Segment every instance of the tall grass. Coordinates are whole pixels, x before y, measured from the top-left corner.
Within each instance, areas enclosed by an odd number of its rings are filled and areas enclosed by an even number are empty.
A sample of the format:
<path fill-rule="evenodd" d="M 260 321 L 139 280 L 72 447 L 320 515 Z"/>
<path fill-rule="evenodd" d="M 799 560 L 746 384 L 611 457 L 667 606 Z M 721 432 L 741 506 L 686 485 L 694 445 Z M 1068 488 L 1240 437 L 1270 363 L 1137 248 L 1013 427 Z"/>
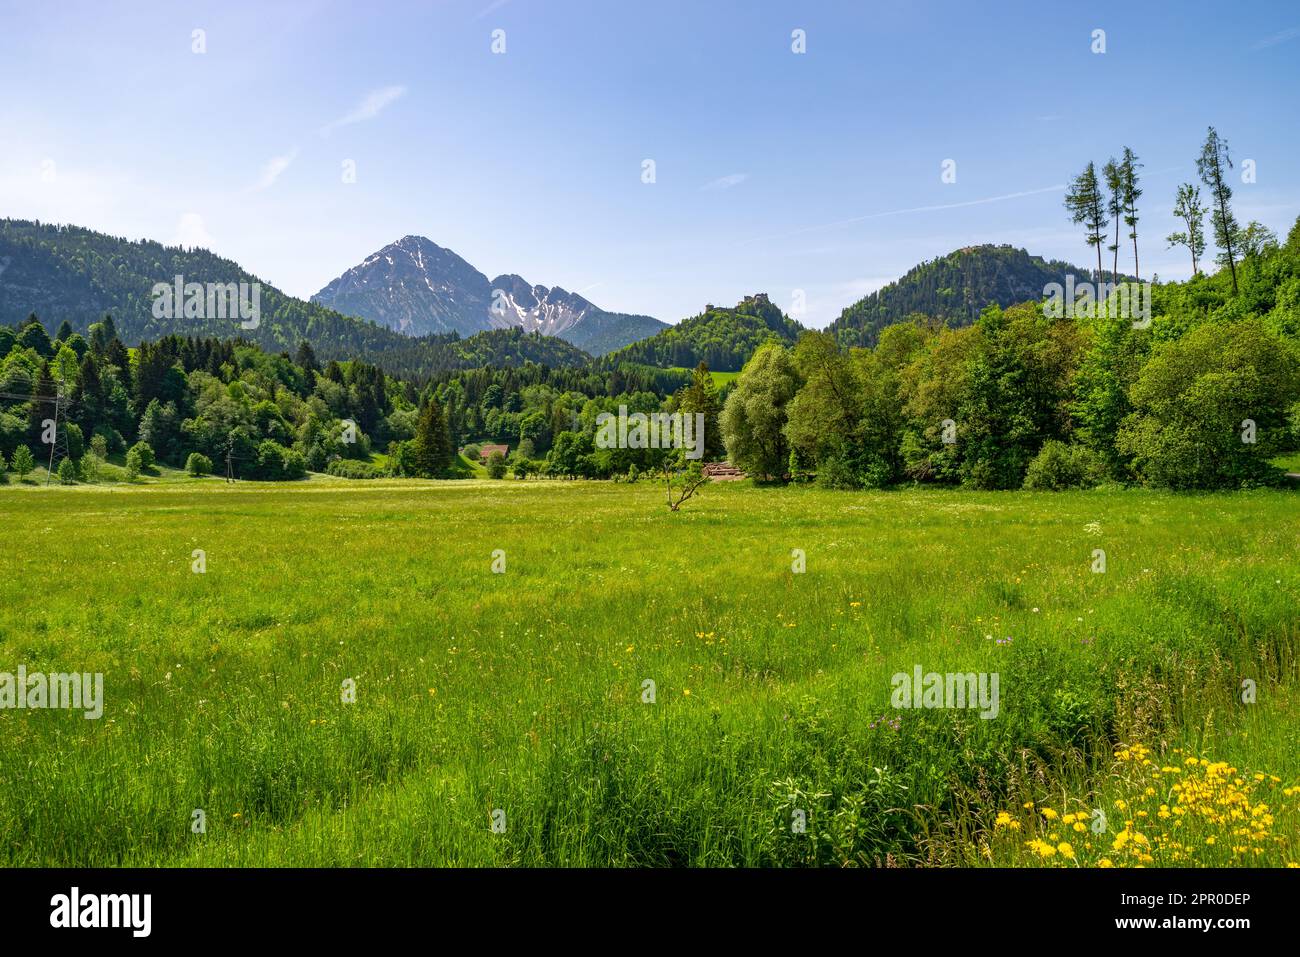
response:
<path fill-rule="evenodd" d="M 1196 751 L 1234 741 L 1240 758 L 1294 786 L 1300 777 L 1293 708 L 1260 725 L 1256 711 L 1296 685 L 1299 498 L 1283 491 L 1187 496 L 1135 491 L 1048 494 L 944 492 L 849 493 L 714 484 L 673 515 L 654 484 L 523 482 L 379 482 L 228 486 L 214 481 L 128 488 L 0 488 L 0 670 L 104 672 L 106 705 L 101 721 L 58 711 L 0 711 L 0 861 L 8 865 L 779 865 L 972 864 L 990 860 L 996 812 L 1067 792 L 1081 800 L 1109 786 L 1117 744 Z M 1002 710 L 993 721 L 969 711 L 892 709 L 890 676 L 920 665 L 928 672 L 998 672 Z M 1295 861 L 1295 845 L 1274 844 L 1254 865 Z M 1260 704 L 1241 703 L 1241 679 L 1258 682 Z M 191 572 L 193 549 L 206 551 L 207 573 Z M 791 549 L 807 553 L 806 573 L 792 572 Z M 341 703 L 341 684 L 355 680 L 357 703 Z M 1107 572 L 1092 572 L 1093 549 L 1106 550 Z M 491 572 L 495 549 L 505 551 L 506 573 Z M 205 812 L 206 834 L 191 830 L 194 809 Z M 1037 863 L 1019 852 L 1001 862 Z"/>

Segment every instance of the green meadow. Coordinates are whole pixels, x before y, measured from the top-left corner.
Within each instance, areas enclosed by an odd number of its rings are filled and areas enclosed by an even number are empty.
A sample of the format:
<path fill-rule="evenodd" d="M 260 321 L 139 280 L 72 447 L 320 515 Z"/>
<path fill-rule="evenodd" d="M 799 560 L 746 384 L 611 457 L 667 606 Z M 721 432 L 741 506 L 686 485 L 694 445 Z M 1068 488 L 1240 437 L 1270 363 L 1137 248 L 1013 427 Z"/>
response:
<path fill-rule="evenodd" d="M 9 866 L 225 865 L 726 866 L 1197 864 L 1282 866 L 1300 861 L 1300 710 L 1297 706 L 1300 497 L 1286 490 L 1184 495 L 1135 490 L 1047 493 L 932 490 L 856 493 L 718 482 L 671 514 L 656 483 L 374 480 L 231 485 L 173 475 L 157 485 L 0 488 L 0 672 L 103 672 L 103 718 L 56 710 L 0 709 L 0 863 Z M 1001 706 L 991 720 L 968 708 L 894 709 L 891 677 L 923 671 L 997 673 Z M 1202 813 L 1176 784 L 1214 761 L 1246 796 L 1243 815 Z M 1159 825 L 1130 809 L 1152 773 L 1151 819 L 1176 806 Z M 1052 833 L 1060 815 L 1089 813 L 1087 832 Z M 1105 829 L 1092 830 L 1093 807 L 1106 809 Z"/>

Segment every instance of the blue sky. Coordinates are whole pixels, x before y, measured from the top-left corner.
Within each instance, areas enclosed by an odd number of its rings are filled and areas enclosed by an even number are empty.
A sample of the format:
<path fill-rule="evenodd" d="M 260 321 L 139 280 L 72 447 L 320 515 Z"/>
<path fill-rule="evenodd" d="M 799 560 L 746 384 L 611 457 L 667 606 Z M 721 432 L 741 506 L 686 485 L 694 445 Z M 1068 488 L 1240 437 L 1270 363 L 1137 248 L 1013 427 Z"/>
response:
<path fill-rule="evenodd" d="M 1176 185 L 1195 177 L 1194 161 L 1209 123 L 1229 141 L 1234 160 L 1255 159 L 1258 181 L 1235 186 L 1239 219 L 1257 219 L 1284 235 L 1300 211 L 1300 8 L 1291 0 L 1246 3 L 843 2 L 491 0 L 424 2 L 0 2 L 0 215 L 74 223 L 129 237 L 205 245 L 292 294 L 306 296 L 383 245 L 412 232 L 451 248 L 491 277 L 504 272 L 578 291 L 606 309 L 649 314 L 670 322 L 761 290 L 790 310 L 794 290 L 805 291 L 805 323 L 822 326 L 855 300 L 924 260 L 972 243 L 1003 242 L 1083 264 L 1090 252 L 1062 209 L 1063 185 L 1091 158 L 1100 164 L 1129 144 L 1145 164 L 1140 232 L 1143 274 L 1177 279 L 1190 271 L 1183 251 L 1165 249 Z M 791 52 L 795 29 L 806 31 L 806 53 Z M 492 31 L 505 31 L 505 53 L 492 53 Z M 1091 52 L 1096 29 L 1105 30 L 1106 53 Z M 940 179 L 947 158 L 956 162 L 956 183 Z M 205 30 L 206 53 L 193 53 L 195 29 Z M 356 182 L 343 183 L 343 162 L 355 162 Z M 646 159 L 655 161 L 655 183 L 642 182 Z"/>

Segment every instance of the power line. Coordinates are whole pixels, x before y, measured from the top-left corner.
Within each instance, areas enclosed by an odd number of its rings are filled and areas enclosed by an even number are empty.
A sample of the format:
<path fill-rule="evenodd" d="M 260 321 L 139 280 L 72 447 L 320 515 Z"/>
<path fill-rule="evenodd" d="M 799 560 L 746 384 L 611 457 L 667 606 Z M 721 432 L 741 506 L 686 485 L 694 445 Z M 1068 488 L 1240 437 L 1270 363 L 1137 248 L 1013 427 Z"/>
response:
<path fill-rule="evenodd" d="M 59 407 L 59 401 L 62 393 L 56 392 L 55 397 L 55 404 L 53 424 L 54 428 L 54 434 L 51 438 L 49 463 L 47 467 L 47 476 L 46 487 L 50 484 L 53 467 L 53 461 L 55 449 L 58 441 L 59 430 L 58 429 Z"/>

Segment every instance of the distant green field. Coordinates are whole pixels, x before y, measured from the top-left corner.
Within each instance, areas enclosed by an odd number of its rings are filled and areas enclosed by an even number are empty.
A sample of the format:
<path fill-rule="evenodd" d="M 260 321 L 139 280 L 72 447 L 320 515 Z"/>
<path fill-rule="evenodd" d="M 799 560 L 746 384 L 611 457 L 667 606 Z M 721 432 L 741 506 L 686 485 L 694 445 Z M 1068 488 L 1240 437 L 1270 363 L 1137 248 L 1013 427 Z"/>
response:
<path fill-rule="evenodd" d="M 724 372 L 714 371 L 710 370 L 710 375 L 714 385 L 719 388 L 728 383 L 732 382 L 740 375 L 740 371 Z M 669 371 L 679 371 L 688 373 L 693 370 L 683 367 L 672 367 Z"/>
<path fill-rule="evenodd" d="M 103 718 L 52 710 L 0 710 L 0 863 L 10 865 L 558 865 L 1133 864 L 1280 865 L 1300 861 L 1297 649 L 1300 644 L 1300 495 L 1271 491 L 1181 496 L 1141 491 L 1046 494 L 933 491 L 850 493 L 718 483 L 670 514 L 657 484 L 314 479 L 281 485 L 182 479 L 135 487 L 0 487 L 0 671 L 103 672 Z M 998 673 L 1001 708 L 989 721 L 966 709 L 894 709 L 891 676 L 923 671 Z M 1177 783 L 1215 774 L 1249 811 L 1246 831 Z M 1102 832 L 1060 821 L 1097 808 L 1108 816 Z M 1242 703 L 1243 680 L 1255 682 L 1255 703 Z M 806 572 L 794 572 L 792 550 L 806 554 Z"/>

